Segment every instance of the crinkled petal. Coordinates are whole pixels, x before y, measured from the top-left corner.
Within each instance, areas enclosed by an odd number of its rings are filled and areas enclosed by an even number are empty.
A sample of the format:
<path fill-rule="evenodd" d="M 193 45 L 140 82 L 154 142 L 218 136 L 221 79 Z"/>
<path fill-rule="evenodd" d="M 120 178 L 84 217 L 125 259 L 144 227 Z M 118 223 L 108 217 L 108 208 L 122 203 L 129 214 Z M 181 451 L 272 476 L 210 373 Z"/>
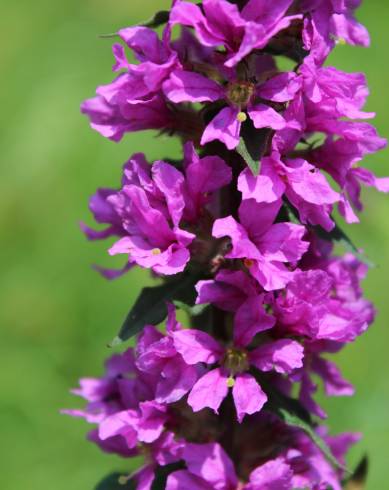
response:
<path fill-rule="evenodd" d="M 223 349 L 215 339 L 205 332 L 194 329 L 185 329 L 174 332 L 173 336 L 175 348 L 182 356 L 187 364 L 191 365 L 203 362 L 207 364 L 211 364 L 216 362 L 222 357 Z"/>
<path fill-rule="evenodd" d="M 200 378 L 193 387 L 188 398 L 188 403 L 192 408 L 194 412 L 199 411 L 206 407 L 213 409 L 215 413 L 217 413 L 221 403 L 227 395 L 228 391 L 227 381 L 228 377 L 226 373 L 220 368 L 213 369 Z"/>
<path fill-rule="evenodd" d="M 232 392 L 237 414 L 238 420 L 241 423 L 246 414 L 250 415 L 260 411 L 267 400 L 267 397 L 253 376 L 249 374 L 246 373 L 240 374 L 236 377 Z"/>
<path fill-rule="evenodd" d="M 301 368 L 303 364 L 302 362 L 304 355 L 304 349 L 302 345 L 296 341 L 287 339 L 280 339 L 262 345 L 249 353 L 250 363 L 256 366 L 260 371 L 269 371 L 274 370 L 279 373 L 289 373 L 295 369 Z"/>
<path fill-rule="evenodd" d="M 215 116 L 205 129 L 201 139 L 201 144 L 203 145 L 216 139 L 224 143 L 229 150 L 232 150 L 238 146 L 239 142 L 240 131 L 241 123 L 237 120 L 238 111 L 237 109 L 233 109 L 229 107 L 225 107 Z"/>
<path fill-rule="evenodd" d="M 262 296 L 255 296 L 247 299 L 236 312 L 234 326 L 234 344 L 240 346 L 248 346 L 256 334 L 272 328 L 275 324 L 275 318 L 264 311 L 263 300 Z"/>
<path fill-rule="evenodd" d="M 211 102 L 223 98 L 224 94 L 223 88 L 216 82 L 200 74 L 193 72 L 176 70 L 170 75 L 169 79 L 164 82 L 163 86 L 163 90 L 168 99 L 175 103 L 188 102 Z"/>
<path fill-rule="evenodd" d="M 238 482 L 233 463 L 220 445 L 216 443 L 210 443 L 206 444 L 186 444 L 183 454 L 184 459 L 190 472 L 206 481 L 214 490 L 224 490 L 228 488 L 236 488 Z"/>
<path fill-rule="evenodd" d="M 248 113 L 254 124 L 255 128 L 264 128 L 268 127 L 276 130 L 280 130 L 285 128 L 286 124 L 284 118 L 276 111 L 272 107 L 262 104 L 257 104 L 249 109 Z"/>
<path fill-rule="evenodd" d="M 269 461 L 255 469 L 250 475 L 250 480 L 246 490 L 292 490 L 293 486 L 291 481 L 293 476 L 293 472 L 291 466 L 285 462 L 283 458 L 277 458 L 277 459 Z"/>

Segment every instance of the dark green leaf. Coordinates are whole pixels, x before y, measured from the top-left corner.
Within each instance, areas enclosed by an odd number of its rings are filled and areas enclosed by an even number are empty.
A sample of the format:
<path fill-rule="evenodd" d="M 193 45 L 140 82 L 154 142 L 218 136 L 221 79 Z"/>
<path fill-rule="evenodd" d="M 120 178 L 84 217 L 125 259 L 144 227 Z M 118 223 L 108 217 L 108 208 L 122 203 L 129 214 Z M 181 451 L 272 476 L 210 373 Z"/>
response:
<path fill-rule="evenodd" d="M 170 11 L 166 10 L 162 10 L 164 11 L 158 11 L 152 18 L 145 22 L 140 25 L 151 28 L 156 28 L 163 24 L 167 23 L 169 19 L 170 13 Z"/>
<path fill-rule="evenodd" d="M 254 160 L 249 153 L 245 143 L 243 139 L 241 137 L 239 144 L 236 149 L 236 150 L 241 156 L 244 160 L 247 165 L 251 170 L 254 175 L 258 175 L 259 171 L 259 160 Z"/>
<path fill-rule="evenodd" d="M 241 136 L 239 144 L 236 150 L 251 170 L 254 175 L 258 175 L 259 171 L 259 164 L 260 160 L 266 151 L 273 132 L 269 129 L 259 129 L 255 128 L 251 120 L 249 119 L 241 126 Z"/>
<path fill-rule="evenodd" d="M 95 488 L 95 490 L 136 490 L 136 486 L 134 481 L 130 481 L 124 482 L 124 484 L 119 481 L 120 477 L 125 477 L 127 476 L 120 473 L 113 473 L 102 480 Z"/>
<path fill-rule="evenodd" d="M 351 476 L 345 484 L 345 490 L 363 490 L 366 488 L 366 484 L 368 472 L 368 460 L 367 456 L 364 456 Z"/>
<path fill-rule="evenodd" d="M 158 467 L 155 472 L 155 477 L 153 482 L 151 486 L 151 490 L 165 490 L 166 486 L 166 482 L 168 477 L 172 472 L 185 468 L 184 462 L 181 461 L 174 463 L 163 466 Z"/>
<path fill-rule="evenodd" d="M 191 275 L 185 275 L 181 274 L 177 278 L 173 279 L 168 282 L 158 286 L 152 287 L 147 287 L 142 290 L 134 305 L 128 314 L 118 334 L 109 345 L 111 347 L 118 345 L 124 341 L 139 333 L 143 329 L 146 324 L 156 325 L 162 322 L 167 316 L 167 308 L 166 303 L 177 299 L 186 303 L 193 304 L 196 296 L 194 285 L 198 277 Z"/>
<path fill-rule="evenodd" d="M 208 303 L 204 304 L 197 304 L 193 306 L 187 304 L 181 301 L 177 300 L 173 301 L 173 302 L 176 307 L 184 311 L 189 315 L 193 317 L 193 316 L 197 316 L 202 314 L 204 311 L 209 305 Z"/>

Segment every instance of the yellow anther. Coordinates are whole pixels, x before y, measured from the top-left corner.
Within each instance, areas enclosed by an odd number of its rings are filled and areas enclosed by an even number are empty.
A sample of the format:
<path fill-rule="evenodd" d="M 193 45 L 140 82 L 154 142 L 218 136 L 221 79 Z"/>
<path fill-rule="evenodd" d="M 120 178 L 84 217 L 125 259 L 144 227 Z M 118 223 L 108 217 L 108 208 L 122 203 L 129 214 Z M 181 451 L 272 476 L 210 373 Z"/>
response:
<path fill-rule="evenodd" d="M 233 387 L 235 383 L 235 380 L 231 375 L 228 379 L 227 377 L 226 383 L 228 388 L 233 388 Z"/>
<path fill-rule="evenodd" d="M 340 37 L 338 38 L 337 39 L 337 44 L 340 45 L 346 45 L 347 43 L 347 42 L 344 38 Z"/>
<path fill-rule="evenodd" d="M 151 252 L 152 254 L 153 255 L 157 255 L 161 254 L 161 250 L 158 248 L 154 248 L 154 250 L 153 248 Z"/>
<path fill-rule="evenodd" d="M 242 123 L 246 121 L 247 119 L 247 114 L 243 112 L 239 112 L 237 115 L 237 120 Z"/>

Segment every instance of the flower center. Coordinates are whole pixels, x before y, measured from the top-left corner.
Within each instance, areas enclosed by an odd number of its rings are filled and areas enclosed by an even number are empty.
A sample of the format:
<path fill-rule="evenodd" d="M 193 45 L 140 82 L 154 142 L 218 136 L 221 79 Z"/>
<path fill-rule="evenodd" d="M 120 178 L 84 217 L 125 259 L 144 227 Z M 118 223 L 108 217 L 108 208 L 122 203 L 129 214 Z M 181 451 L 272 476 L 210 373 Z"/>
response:
<path fill-rule="evenodd" d="M 227 350 L 223 359 L 223 365 L 230 373 L 232 378 L 236 374 L 244 372 L 249 369 L 249 365 L 247 353 L 243 350 L 234 347 Z"/>
<path fill-rule="evenodd" d="M 242 107 L 246 107 L 252 96 L 254 92 L 254 84 L 249 82 L 237 82 L 233 83 L 230 83 L 227 88 L 227 97 L 230 102 L 240 108 Z"/>
<path fill-rule="evenodd" d="M 153 255 L 157 255 L 161 254 L 161 250 L 159 248 L 155 248 L 151 250 L 151 254 Z"/>

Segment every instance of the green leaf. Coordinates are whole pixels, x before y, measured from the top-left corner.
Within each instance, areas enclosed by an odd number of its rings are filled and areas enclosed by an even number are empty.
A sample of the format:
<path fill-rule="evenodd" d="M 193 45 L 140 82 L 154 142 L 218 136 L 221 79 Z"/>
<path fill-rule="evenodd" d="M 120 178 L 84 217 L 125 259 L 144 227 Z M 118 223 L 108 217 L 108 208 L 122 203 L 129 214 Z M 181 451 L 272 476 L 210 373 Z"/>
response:
<path fill-rule="evenodd" d="M 241 127 L 241 136 L 239 144 L 236 149 L 237 153 L 241 156 L 254 175 L 258 175 L 259 171 L 259 164 L 262 157 L 267 151 L 273 132 L 271 129 L 259 129 L 255 128 L 251 120 L 252 119 L 247 119 L 245 123 Z"/>
<path fill-rule="evenodd" d="M 365 455 L 360 462 L 349 479 L 345 483 L 345 490 L 363 490 L 366 488 L 366 484 L 368 472 L 368 457 Z"/>
<path fill-rule="evenodd" d="M 158 11 L 153 17 L 139 25 L 147 27 L 152 28 L 156 28 L 163 24 L 167 23 L 169 19 L 170 14 L 170 10 L 161 10 L 163 11 Z"/>
<path fill-rule="evenodd" d="M 103 479 L 95 488 L 95 490 L 136 490 L 136 485 L 134 481 L 128 481 L 124 483 L 124 484 L 120 482 L 120 477 L 124 477 L 128 476 L 121 473 L 112 473 Z"/>
<path fill-rule="evenodd" d="M 259 171 L 259 160 L 254 160 L 251 156 L 249 152 L 243 139 L 244 138 L 240 138 L 240 140 L 239 144 L 236 149 L 236 150 L 241 156 L 244 160 L 247 165 L 255 176 L 258 175 Z"/>
<path fill-rule="evenodd" d="M 142 290 L 135 303 L 128 314 L 119 332 L 118 336 L 113 339 L 109 346 L 113 347 L 120 344 L 124 341 L 139 333 L 143 329 L 146 324 L 157 325 L 163 321 L 167 315 L 167 308 L 166 303 L 177 299 L 187 303 L 194 303 L 196 295 L 194 285 L 197 281 L 197 276 L 180 274 L 179 276 L 161 285 L 153 287 L 147 287 Z"/>
<path fill-rule="evenodd" d="M 151 486 L 151 490 L 165 490 L 166 486 L 166 482 L 169 475 L 173 472 L 185 468 L 185 465 L 183 461 L 178 462 L 169 464 L 164 466 L 160 466 L 156 469 L 155 473 L 155 477 Z"/>
<path fill-rule="evenodd" d="M 209 303 L 201 304 L 197 304 L 193 306 L 187 304 L 181 301 L 177 300 L 173 301 L 173 302 L 176 307 L 182 310 L 188 314 L 190 316 L 198 316 L 202 314 L 209 305 Z"/>

